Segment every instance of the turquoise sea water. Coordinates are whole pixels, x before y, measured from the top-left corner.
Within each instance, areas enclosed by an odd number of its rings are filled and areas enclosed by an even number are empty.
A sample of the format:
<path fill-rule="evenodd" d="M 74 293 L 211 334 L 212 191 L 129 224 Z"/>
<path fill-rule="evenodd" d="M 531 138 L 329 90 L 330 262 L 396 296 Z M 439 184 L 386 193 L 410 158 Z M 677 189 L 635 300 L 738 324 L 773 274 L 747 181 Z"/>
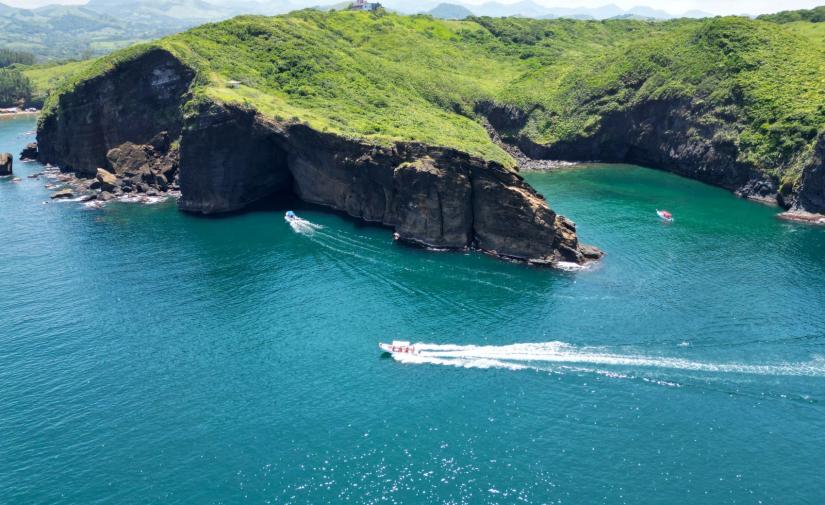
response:
<path fill-rule="evenodd" d="M 604 166 L 526 175 L 556 209 L 578 222 L 582 238 L 608 251 L 602 265 L 584 272 L 559 272 L 500 262 L 477 254 L 427 252 L 393 244 L 389 230 L 360 224 L 336 213 L 289 203 L 314 226 L 294 231 L 282 218 L 285 207 L 208 220 L 185 215 L 170 205 L 115 204 L 101 211 L 49 200 L 43 181 L 25 178 L 40 166 L 16 163 L 22 182 L 0 181 L 0 503 L 680 503 L 825 503 L 822 469 L 825 464 L 825 230 L 777 221 L 775 209 L 737 199 L 727 192 L 661 172 L 630 166 Z M 397 337 L 427 343 L 425 356 L 412 363 L 380 356 L 376 342 Z M 0 120 L 0 151 L 20 152 L 34 119 Z M 656 207 L 672 210 L 677 221 L 669 226 L 656 220 Z"/>

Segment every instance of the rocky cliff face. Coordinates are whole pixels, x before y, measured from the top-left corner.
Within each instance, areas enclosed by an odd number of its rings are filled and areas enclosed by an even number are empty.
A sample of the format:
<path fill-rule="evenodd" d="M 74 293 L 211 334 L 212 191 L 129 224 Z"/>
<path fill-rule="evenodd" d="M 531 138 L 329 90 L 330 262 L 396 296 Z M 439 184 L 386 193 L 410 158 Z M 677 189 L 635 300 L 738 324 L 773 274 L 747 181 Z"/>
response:
<path fill-rule="evenodd" d="M 526 122 L 526 112 L 512 111 L 512 107 L 485 107 L 481 109 L 494 127 L 507 133 L 503 135 L 506 141 L 515 145 L 530 158 L 572 161 L 596 161 L 636 164 L 659 168 L 708 183 L 736 191 L 740 196 L 777 202 L 777 181 L 761 173 L 753 167 L 737 160 L 739 152 L 730 130 L 735 124 L 704 120 L 702 111 L 694 109 L 688 101 L 647 101 L 625 110 L 617 111 L 603 117 L 598 128 L 592 136 L 575 138 L 547 145 L 538 144 L 518 132 Z"/>
<path fill-rule="evenodd" d="M 98 168 L 112 169 L 107 156 L 109 151 L 127 142 L 135 144 L 148 144 L 160 132 L 165 130 L 172 139 L 179 136 L 182 121 L 181 106 L 194 74 L 192 70 L 182 64 L 167 51 L 152 50 L 131 61 L 122 64 L 103 75 L 80 83 L 72 92 L 61 94 L 57 105 L 41 122 L 38 128 L 39 160 L 84 175 L 93 176 Z"/>
<path fill-rule="evenodd" d="M 813 158 L 803 172 L 801 184 L 797 200 L 794 204 L 794 209 L 805 212 L 821 213 L 825 213 L 825 131 L 820 136 L 815 148 Z"/>
<path fill-rule="evenodd" d="M 184 125 L 181 138 L 180 179 L 181 193 L 180 208 L 191 212 L 212 213 L 236 210 L 280 192 L 290 191 L 306 202 L 327 206 L 364 220 L 394 227 L 398 239 L 421 246 L 453 249 L 476 248 L 499 256 L 539 263 L 551 263 L 562 260 L 582 263 L 598 256 L 598 252 L 580 248 L 573 223 L 556 215 L 538 194 L 516 174 L 495 163 L 490 163 L 455 150 L 414 143 L 399 143 L 385 148 L 316 131 L 302 124 L 281 123 L 265 119 L 253 111 L 213 104 L 205 104 Z"/>
<path fill-rule="evenodd" d="M 153 51 L 120 66 L 104 76 L 84 82 L 73 91 L 60 96 L 57 109 L 43 120 L 38 129 L 40 159 L 80 174 L 97 177 L 97 185 L 107 191 L 147 191 L 147 187 L 161 189 L 180 181 L 180 210 L 205 214 L 235 211 L 287 191 L 308 202 L 327 206 L 361 219 L 395 228 L 396 238 L 416 245 L 452 249 L 476 248 L 498 256 L 548 265 L 563 261 L 582 263 L 600 256 L 599 250 L 579 246 L 574 223 L 551 211 L 545 200 L 515 173 L 497 165 L 455 150 L 412 143 L 377 146 L 316 131 L 306 125 L 268 120 L 251 109 L 200 101 L 184 118 L 182 111 L 193 73 L 165 51 Z"/>

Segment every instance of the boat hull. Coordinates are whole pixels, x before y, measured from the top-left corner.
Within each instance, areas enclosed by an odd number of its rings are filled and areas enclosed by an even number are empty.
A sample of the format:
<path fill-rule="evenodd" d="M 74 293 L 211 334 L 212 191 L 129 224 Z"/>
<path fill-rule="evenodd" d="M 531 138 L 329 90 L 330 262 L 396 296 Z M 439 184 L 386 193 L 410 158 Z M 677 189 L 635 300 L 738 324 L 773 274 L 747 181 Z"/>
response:
<path fill-rule="evenodd" d="M 385 343 L 379 343 L 379 348 L 386 353 L 393 354 L 416 354 L 415 348 L 411 345 L 396 345 Z"/>
<path fill-rule="evenodd" d="M 666 222 L 673 222 L 673 218 L 672 216 L 668 217 L 664 212 L 660 211 L 657 210 L 657 214 L 660 219 Z"/>

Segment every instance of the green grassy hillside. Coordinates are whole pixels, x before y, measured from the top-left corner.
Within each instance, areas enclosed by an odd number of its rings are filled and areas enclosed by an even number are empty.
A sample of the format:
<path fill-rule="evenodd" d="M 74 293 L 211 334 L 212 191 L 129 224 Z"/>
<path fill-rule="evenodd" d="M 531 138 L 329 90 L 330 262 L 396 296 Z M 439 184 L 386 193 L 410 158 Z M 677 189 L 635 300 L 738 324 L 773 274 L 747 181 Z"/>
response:
<path fill-rule="evenodd" d="M 531 113 L 522 133 L 541 144 L 587 136 L 598 130 L 603 115 L 649 100 L 684 100 L 707 112 L 707 121 L 730 122 L 743 159 L 767 171 L 793 170 L 825 125 L 825 39 L 822 31 L 810 23 L 778 23 L 740 18 L 654 22 L 626 20 L 591 21 L 476 18 L 464 21 L 437 20 L 427 16 L 402 16 L 384 13 L 302 11 L 279 17 L 244 17 L 209 25 L 111 55 L 79 73 L 77 79 L 89 77 L 155 46 L 164 47 L 198 70 L 195 97 L 248 104 L 273 117 L 303 121 L 318 129 L 383 144 L 398 140 L 413 140 L 452 147 L 512 165 L 511 157 L 491 142 L 474 111 L 481 100 L 516 105 Z M 231 79 L 244 83 L 235 89 L 227 85 Z"/>

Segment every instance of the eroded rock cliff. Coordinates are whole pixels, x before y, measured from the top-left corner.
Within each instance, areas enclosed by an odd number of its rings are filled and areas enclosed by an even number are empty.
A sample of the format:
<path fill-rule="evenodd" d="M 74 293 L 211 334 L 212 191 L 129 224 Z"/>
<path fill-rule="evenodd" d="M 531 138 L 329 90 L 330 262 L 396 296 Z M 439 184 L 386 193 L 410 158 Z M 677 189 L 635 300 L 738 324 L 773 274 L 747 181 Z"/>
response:
<path fill-rule="evenodd" d="M 57 106 L 38 126 L 40 160 L 97 179 L 96 185 L 106 192 L 162 190 L 178 181 L 181 194 L 178 207 L 184 211 L 207 214 L 235 211 L 288 192 L 307 202 L 327 206 L 364 220 L 392 227 L 398 239 L 415 245 L 451 249 L 475 248 L 494 255 L 541 264 L 554 264 L 560 261 L 583 263 L 600 255 L 596 249 L 580 247 L 573 222 L 554 213 L 545 200 L 516 173 L 504 167 L 457 150 L 407 142 L 381 146 L 315 130 L 302 123 L 269 119 L 252 108 L 220 104 L 200 97 L 194 101 L 187 90 L 195 74 L 165 51 L 155 49 L 61 95 Z"/>
<path fill-rule="evenodd" d="M 733 191 L 740 196 L 806 212 L 825 213 L 825 171 L 822 167 L 825 156 L 825 132 L 821 135 L 812 160 L 805 166 L 799 186 L 782 188 L 778 178 L 742 160 L 737 142 L 739 125 L 731 118 L 710 117 L 705 111 L 686 100 L 671 101 L 643 101 L 627 109 L 610 113 L 602 117 L 593 135 L 576 137 L 555 143 L 539 144 L 522 133 L 532 111 L 524 111 L 509 105 L 480 104 L 476 111 L 485 116 L 501 140 L 532 160 L 593 161 L 637 164 L 662 169 Z"/>
<path fill-rule="evenodd" d="M 565 219 L 563 228 L 542 196 L 537 194 L 519 175 L 495 163 L 485 161 L 455 150 L 414 143 L 397 143 L 391 146 L 378 146 L 317 131 L 300 123 L 285 123 L 267 119 L 252 110 L 205 102 L 184 124 L 181 137 L 180 182 L 182 195 L 179 204 L 183 210 L 208 214 L 236 210 L 276 194 L 290 191 L 306 202 L 327 206 L 364 220 L 393 227 L 398 239 L 421 246 L 452 249 L 475 248 L 500 256 L 538 263 L 551 263 L 562 260 L 582 263 L 595 256 L 581 254 L 573 223 Z"/>
<path fill-rule="evenodd" d="M 768 181 L 775 195 L 776 184 L 750 166 L 738 161 L 738 148 L 726 131 L 730 126 L 720 122 L 702 121 L 701 111 L 695 110 L 688 101 L 644 101 L 625 110 L 615 111 L 604 116 L 591 136 L 573 138 L 545 145 L 539 144 L 519 132 L 527 120 L 525 112 L 514 112 L 509 108 L 501 106 L 482 109 L 496 128 L 515 131 L 515 135 L 505 135 L 505 141 L 513 143 L 530 158 L 572 161 L 595 161 L 638 164 L 662 169 L 732 190 L 745 190 L 751 181 Z M 750 196 L 746 190 L 742 196 Z"/>
<path fill-rule="evenodd" d="M 800 189 L 799 188 L 798 197 L 794 203 L 795 210 L 819 213 L 825 213 L 825 132 L 823 132 L 818 139 L 811 162 L 805 168 L 803 172 Z"/>
<path fill-rule="evenodd" d="M 38 127 L 38 155 L 40 160 L 83 175 L 94 176 L 97 168 L 112 168 L 107 158 L 109 151 L 127 142 L 134 144 L 148 144 L 159 133 L 165 130 L 171 138 L 179 137 L 182 120 L 181 104 L 195 74 L 165 50 L 155 49 L 117 66 L 104 74 L 81 82 L 72 90 L 59 95 L 57 104 L 46 112 Z"/>

